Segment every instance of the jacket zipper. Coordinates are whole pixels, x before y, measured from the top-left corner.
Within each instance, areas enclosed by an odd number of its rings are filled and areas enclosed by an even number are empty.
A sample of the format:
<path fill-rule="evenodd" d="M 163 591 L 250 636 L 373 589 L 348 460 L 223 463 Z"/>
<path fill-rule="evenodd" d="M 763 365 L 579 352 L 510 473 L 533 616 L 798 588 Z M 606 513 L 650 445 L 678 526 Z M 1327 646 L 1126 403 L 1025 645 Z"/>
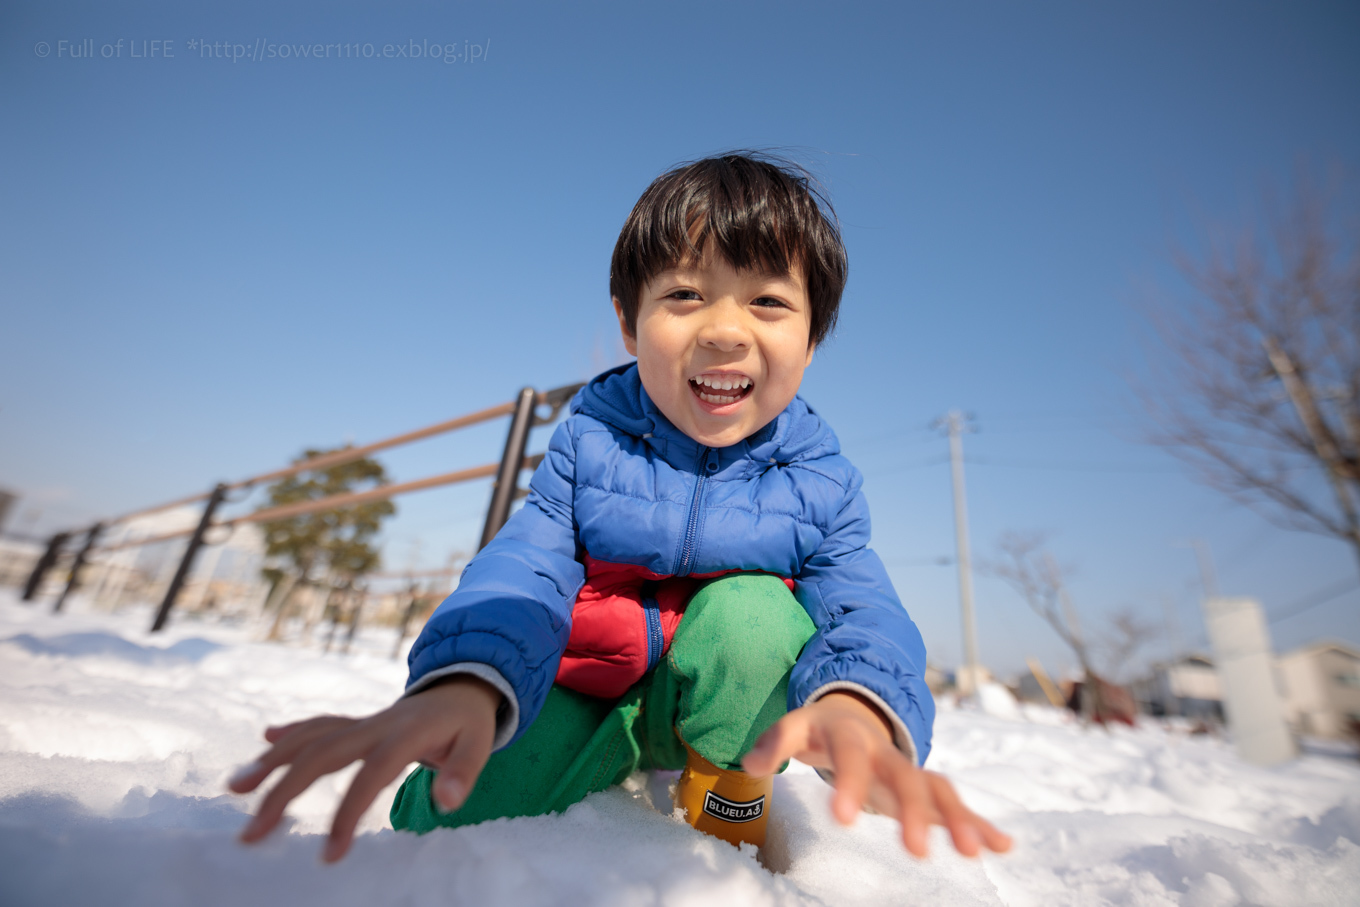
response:
<path fill-rule="evenodd" d="M 684 576 L 689 574 L 694 553 L 695 537 L 697 533 L 703 493 L 708 478 L 705 468 L 710 448 L 704 446 L 700 452 L 695 470 L 697 478 L 692 499 L 687 527 L 681 551 L 681 556 L 673 575 Z"/>
<path fill-rule="evenodd" d="M 655 583 L 644 583 L 642 591 L 642 605 L 645 617 L 647 641 L 647 670 L 650 671 L 659 661 L 664 645 L 664 637 L 660 620 L 659 605 L 655 596 Z"/>

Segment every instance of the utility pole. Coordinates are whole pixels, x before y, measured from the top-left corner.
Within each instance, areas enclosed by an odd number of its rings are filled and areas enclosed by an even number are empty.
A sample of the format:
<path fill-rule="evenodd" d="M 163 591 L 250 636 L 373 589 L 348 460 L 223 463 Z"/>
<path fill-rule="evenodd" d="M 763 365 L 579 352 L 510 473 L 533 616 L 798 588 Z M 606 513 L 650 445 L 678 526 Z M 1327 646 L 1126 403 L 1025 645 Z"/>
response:
<path fill-rule="evenodd" d="M 1219 592 L 1212 558 L 1205 540 L 1198 538 L 1189 540 L 1195 551 L 1201 576 L 1204 598 L 1209 599 L 1215 599 L 1219 597 Z"/>
<path fill-rule="evenodd" d="M 1168 656 L 1173 661 L 1180 656 L 1182 647 L 1180 639 L 1179 624 L 1176 615 L 1176 608 L 1173 597 L 1163 592 L 1160 596 L 1163 608 L 1168 649 Z"/>
<path fill-rule="evenodd" d="M 1165 689 L 1158 692 L 1163 698 L 1164 711 L 1167 716 L 1179 715 L 1178 690 L 1176 682 L 1176 675 L 1181 648 L 1173 601 L 1170 595 L 1162 594 L 1161 597 L 1166 625 L 1168 649 L 1169 654 L 1165 669 Z"/>
<path fill-rule="evenodd" d="M 975 695 L 978 687 L 978 662 L 966 501 L 961 436 L 963 432 L 972 430 L 967 418 L 960 411 L 952 410 L 934 424 L 945 430 L 949 438 L 951 465 L 957 564 L 964 647 L 964 664 L 957 683 L 960 693 L 964 695 Z"/>

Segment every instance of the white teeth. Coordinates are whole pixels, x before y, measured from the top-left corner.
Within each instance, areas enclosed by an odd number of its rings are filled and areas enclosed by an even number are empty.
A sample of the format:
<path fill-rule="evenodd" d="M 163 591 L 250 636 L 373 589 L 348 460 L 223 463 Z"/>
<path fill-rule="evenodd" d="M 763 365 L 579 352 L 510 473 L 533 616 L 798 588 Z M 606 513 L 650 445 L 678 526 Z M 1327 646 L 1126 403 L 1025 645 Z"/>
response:
<path fill-rule="evenodd" d="M 692 379 L 697 385 L 710 387 L 717 390 L 745 389 L 751 385 L 751 379 L 745 376 L 733 377 L 726 377 L 702 375 Z"/>

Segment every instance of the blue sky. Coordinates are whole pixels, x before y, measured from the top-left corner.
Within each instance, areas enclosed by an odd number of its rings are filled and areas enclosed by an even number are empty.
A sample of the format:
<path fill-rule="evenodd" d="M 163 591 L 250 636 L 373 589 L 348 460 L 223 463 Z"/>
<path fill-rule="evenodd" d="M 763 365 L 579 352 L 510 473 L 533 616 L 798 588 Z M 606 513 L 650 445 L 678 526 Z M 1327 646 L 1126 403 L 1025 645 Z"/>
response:
<path fill-rule="evenodd" d="M 24 496 L 11 528 L 50 531 L 272 468 L 308 447 L 368 441 L 509 399 L 520 386 L 550 387 L 582 379 L 623 358 L 607 296 L 607 262 L 620 223 L 647 182 L 672 163 L 735 147 L 780 148 L 822 176 L 842 218 L 852 266 L 838 336 L 819 353 L 803 388 L 866 475 L 878 547 L 937 661 L 952 665 L 960 650 L 954 569 L 925 562 L 953 552 L 946 442 L 927 426 L 954 406 L 974 413 L 981 432 L 966 439 L 973 548 L 986 558 L 1004 530 L 1047 529 L 1056 555 L 1077 568 L 1071 591 L 1089 627 L 1126 605 L 1162 625 L 1168 600 L 1185 646 L 1204 645 L 1190 537 L 1209 541 L 1225 592 L 1256 596 L 1276 615 L 1356 572 L 1353 558 L 1338 541 L 1283 531 L 1188 479 L 1176 461 L 1140 442 L 1146 431 L 1125 379 L 1141 368 L 1139 301 L 1181 293 L 1169 255 L 1178 243 L 1194 251 L 1206 224 L 1236 225 L 1259 214 L 1262 188 L 1287 186 L 1301 163 L 1355 174 L 1360 163 L 1360 9 L 1345 3 L 580 4 L 231 5 L 218 8 L 14 2 L 0 16 L 0 483 Z M 489 491 L 486 483 L 403 498 L 385 541 L 388 564 L 433 563 L 475 542 Z M 977 581 L 983 658 L 1004 672 L 1034 653 L 1056 668 L 1071 659 L 1006 587 L 984 576 Z M 496 459 L 505 429 L 500 423 L 386 456 L 395 479 L 411 479 Z M 1360 590 L 1270 626 L 1281 649 L 1326 635 L 1360 643 Z M 371 58 L 281 59 L 280 45 L 373 44 Z M 410 42 L 483 48 L 475 62 L 410 58 Z M 384 44 L 406 46 L 408 56 L 382 58 Z M 88 38 L 94 59 L 69 57 Z"/>

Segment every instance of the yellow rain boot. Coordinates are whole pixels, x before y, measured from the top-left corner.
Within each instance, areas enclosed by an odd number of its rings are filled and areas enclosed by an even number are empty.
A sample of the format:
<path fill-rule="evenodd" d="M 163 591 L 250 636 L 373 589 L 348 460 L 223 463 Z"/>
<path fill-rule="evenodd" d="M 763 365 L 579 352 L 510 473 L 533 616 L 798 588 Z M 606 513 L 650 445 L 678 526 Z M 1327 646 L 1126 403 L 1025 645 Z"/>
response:
<path fill-rule="evenodd" d="M 773 776 L 755 777 L 738 770 L 721 769 L 704 759 L 686 744 L 687 760 L 676 790 L 675 804 L 686 810 L 686 821 L 698 830 L 733 844 L 750 843 L 759 848 L 764 846 L 769 806 L 773 788 Z"/>

